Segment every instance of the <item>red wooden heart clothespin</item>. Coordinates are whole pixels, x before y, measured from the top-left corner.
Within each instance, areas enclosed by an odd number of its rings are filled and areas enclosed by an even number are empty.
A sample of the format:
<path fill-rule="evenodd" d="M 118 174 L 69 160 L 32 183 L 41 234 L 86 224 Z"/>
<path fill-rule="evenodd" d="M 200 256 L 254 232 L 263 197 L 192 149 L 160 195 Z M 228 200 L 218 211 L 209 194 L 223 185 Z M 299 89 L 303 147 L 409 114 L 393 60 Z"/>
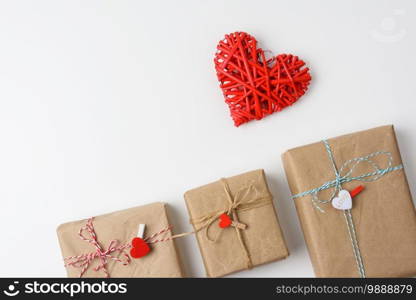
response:
<path fill-rule="evenodd" d="M 240 229 L 246 229 L 247 226 L 245 224 L 233 221 L 227 214 L 224 213 L 219 216 L 220 221 L 219 223 L 219 227 L 224 229 L 231 226 L 236 227 Z"/>
<path fill-rule="evenodd" d="M 130 250 L 130 256 L 137 259 L 147 255 L 150 251 L 150 248 L 148 244 L 145 239 L 143 239 L 144 234 L 145 224 L 139 224 L 138 236 L 134 238 L 133 238 L 131 243 L 132 247 Z"/>

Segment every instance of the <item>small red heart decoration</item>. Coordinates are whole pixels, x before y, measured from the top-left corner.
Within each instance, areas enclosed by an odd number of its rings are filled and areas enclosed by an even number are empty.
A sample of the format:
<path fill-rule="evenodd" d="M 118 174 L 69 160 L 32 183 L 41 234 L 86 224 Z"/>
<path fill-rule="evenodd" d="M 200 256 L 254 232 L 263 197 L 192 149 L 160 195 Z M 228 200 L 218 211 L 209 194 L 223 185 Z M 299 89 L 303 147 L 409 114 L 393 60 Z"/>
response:
<path fill-rule="evenodd" d="M 150 247 L 142 238 L 136 237 L 134 239 L 133 237 L 131 244 L 132 244 L 132 248 L 130 250 L 130 255 L 134 258 L 140 258 L 146 255 L 150 252 Z"/>
<path fill-rule="evenodd" d="M 305 63 L 296 56 L 289 54 L 281 54 L 266 60 L 265 50 L 257 47 L 257 39 L 244 32 L 236 32 L 227 35 L 218 44 L 214 62 L 217 75 L 225 100 L 229 107 L 235 126 L 254 120 L 259 120 L 266 116 L 279 111 L 296 102 L 306 91 L 311 80 L 309 69 L 305 67 Z"/>
<path fill-rule="evenodd" d="M 219 216 L 220 221 L 219 224 L 220 229 L 221 228 L 225 228 L 229 227 L 232 223 L 232 221 L 228 215 L 224 213 Z"/>

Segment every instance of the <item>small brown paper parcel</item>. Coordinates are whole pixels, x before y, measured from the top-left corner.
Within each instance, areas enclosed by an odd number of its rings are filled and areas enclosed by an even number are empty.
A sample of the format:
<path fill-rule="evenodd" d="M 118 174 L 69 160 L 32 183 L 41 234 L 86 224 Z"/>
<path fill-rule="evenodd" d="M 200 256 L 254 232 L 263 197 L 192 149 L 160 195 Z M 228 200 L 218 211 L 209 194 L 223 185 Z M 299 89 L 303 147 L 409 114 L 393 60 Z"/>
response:
<path fill-rule="evenodd" d="M 91 243 L 80 238 L 79 234 L 81 228 L 85 228 L 87 224 L 92 223 L 97 241 L 104 252 L 110 248 L 129 244 L 138 234 L 139 224 L 145 224 L 144 237 L 150 237 L 165 229 L 161 235 L 155 237 L 161 241 L 150 245 L 150 252 L 145 256 L 135 259 L 129 255 L 130 247 L 126 247 L 123 251 L 111 251 L 107 254 L 119 260 L 108 258 L 104 268 L 100 267 L 100 257 L 93 259 L 84 271 L 81 277 L 106 277 L 107 272 L 109 277 L 183 277 L 181 266 L 172 237 L 165 203 L 153 203 L 94 217 L 95 218 L 66 223 L 59 226 L 57 232 L 63 256 L 65 258 L 96 252 L 96 247 Z M 70 265 L 66 266 L 68 277 L 80 277 L 83 266 L 77 263 L 77 267 Z M 93 237 L 87 229 L 82 234 L 88 239 Z"/>
<path fill-rule="evenodd" d="M 275 212 L 274 207 L 263 170 L 257 170 L 218 181 L 186 192 L 184 196 L 195 232 L 208 277 L 219 277 L 266 263 L 282 259 L 289 255 L 279 223 Z M 232 226 L 224 228 L 219 227 L 221 214 L 227 214 L 232 220 Z"/>
<path fill-rule="evenodd" d="M 389 125 L 342 136 L 313 144 L 292 149 L 284 153 L 282 157 L 287 177 L 316 276 L 321 277 L 408 277 L 416 275 L 416 214 L 400 155 L 393 126 Z M 331 202 L 340 190 L 351 191 L 361 184 L 364 188 L 361 193 L 352 198 L 352 208 L 341 210 L 335 208 Z"/>

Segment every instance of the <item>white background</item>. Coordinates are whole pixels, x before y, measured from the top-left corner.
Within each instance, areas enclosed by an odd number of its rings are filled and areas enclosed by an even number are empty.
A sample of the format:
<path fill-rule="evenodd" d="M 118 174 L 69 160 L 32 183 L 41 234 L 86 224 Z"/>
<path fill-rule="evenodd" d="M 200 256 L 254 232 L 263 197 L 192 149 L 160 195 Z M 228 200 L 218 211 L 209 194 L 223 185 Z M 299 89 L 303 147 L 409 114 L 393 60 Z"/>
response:
<path fill-rule="evenodd" d="M 391 123 L 395 125 L 411 188 L 415 195 L 416 163 L 413 157 L 416 150 L 416 85 L 415 81 L 416 59 L 416 3 L 412 1 L 259 1 L 59 1 L 0 1 L 0 197 L 1 259 L 0 276 L 66 276 L 55 229 L 61 223 L 156 201 L 171 203 L 171 217 L 177 233 L 191 230 L 183 197 L 185 191 L 221 178 L 258 168 L 265 168 L 275 199 L 279 217 L 291 254 L 288 259 L 232 275 L 265 277 L 314 276 L 279 157 L 286 149 L 338 135 Z M 305 60 L 311 68 L 313 81 L 308 93 L 293 106 L 262 120 L 235 128 L 223 99 L 214 71 L 213 58 L 217 43 L 226 34 L 237 30 L 247 31 L 256 37 L 263 48 L 278 53 L 293 53 Z M 205 276 L 195 237 L 187 237 L 177 242 L 188 276 Z"/>

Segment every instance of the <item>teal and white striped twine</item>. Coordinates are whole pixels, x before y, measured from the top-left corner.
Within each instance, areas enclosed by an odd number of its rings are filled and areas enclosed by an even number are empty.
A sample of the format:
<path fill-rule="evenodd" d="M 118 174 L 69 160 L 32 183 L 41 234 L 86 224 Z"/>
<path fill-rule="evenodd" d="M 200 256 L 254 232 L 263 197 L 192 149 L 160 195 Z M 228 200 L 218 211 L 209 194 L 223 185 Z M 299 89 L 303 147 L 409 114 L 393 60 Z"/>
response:
<path fill-rule="evenodd" d="M 329 158 L 335 174 L 335 179 L 329 181 L 318 187 L 292 196 L 292 199 L 312 195 L 312 203 L 317 210 L 323 213 L 325 212 L 320 206 L 320 204 L 326 204 L 331 202 L 333 198 L 337 195 L 342 188 L 342 184 L 353 181 L 370 182 L 375 181 L 390 172 L 403 169 L 403 164 L 392 167 L 392 156 L 391 152 L 381 151 L 374 152 L 368 155 L 351 159 L 344 163 L 339 170 L 336 166 L 333 155 L 333 153 L 327 140 L 323 140 L 323 142 Z M 364 266 L 357 239 L 356 232 L 351 212 L 351 210 L 343 210 L 349 234 L 354 255 L 360 277 L 366 278 Z M 356 176 L 351 176 L 355 168 L 362 163 L 368 163 L 373 170 L 374 171 Z M 386 156 L 388 161 L 388 166 L 385 168 L 380 168 L 372 159 L 378 156 Z M 322 200 L 318 198 L 318 193 L 329 188 L 333 188 L 330 198 L 326 200 Z M 343 175 L 342 175 L 345 170 L 348 171 Z"/>

